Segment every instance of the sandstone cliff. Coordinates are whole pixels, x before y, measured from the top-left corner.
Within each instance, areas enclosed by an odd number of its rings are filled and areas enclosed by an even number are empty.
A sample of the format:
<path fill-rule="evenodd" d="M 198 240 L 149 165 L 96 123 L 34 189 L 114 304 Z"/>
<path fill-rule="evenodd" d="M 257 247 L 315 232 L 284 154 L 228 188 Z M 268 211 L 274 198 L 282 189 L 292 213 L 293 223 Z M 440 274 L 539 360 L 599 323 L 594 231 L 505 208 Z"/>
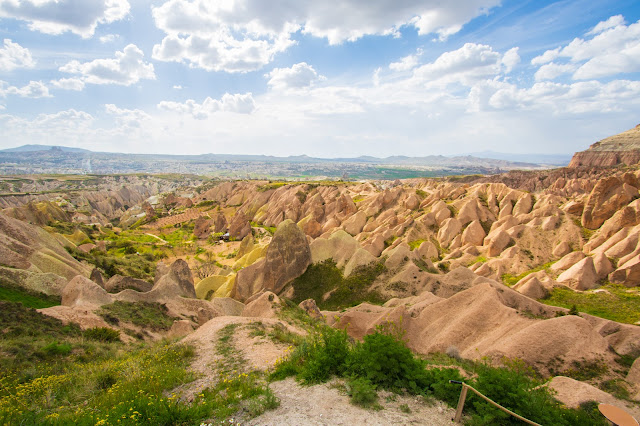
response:
<path fill-rule="evenodd" d="M 568 167 L 572 168 L 593 166 L 602 167 L 608 167 L 623 164 L 627 165 L 640 163 L 640 124 L 634 128 L 613 136 L 604 139 L 591 145 L 589 149 L 585 151 L 575 153 Z"/>

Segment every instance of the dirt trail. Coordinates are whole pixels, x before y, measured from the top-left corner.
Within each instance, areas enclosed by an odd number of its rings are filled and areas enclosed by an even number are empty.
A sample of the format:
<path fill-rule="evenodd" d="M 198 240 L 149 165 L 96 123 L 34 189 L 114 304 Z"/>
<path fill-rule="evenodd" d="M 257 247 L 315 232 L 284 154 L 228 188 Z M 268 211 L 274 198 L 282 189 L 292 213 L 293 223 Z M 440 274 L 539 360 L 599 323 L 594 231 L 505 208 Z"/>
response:
<path fill-rule="evenodd" d="M 379 392 L 379 402 L 383 409 L 378 411 L 360 408 L 350 403 L 349 398 L 344 391 L 344 380 L 336 379 L 328 383 L 314 386 L 300 386 L 292 377 L 283 381 L 273 382 L 269 386 L 280 401 L 280 406 L 249 421 L 245 424 L 254 425 L 380 425 L 396 424 L 401 425 L 428 424 L 433 425 L 450 425 L 455 411 L 439 401 L 426 401 L 420 397 L 410 396 L 400 396 L 387 392 Z M 185 338 L 183 342 L 195 345 L 197 354 L 191 367 L 193 371 L 202 374 L 201 378 L 176 391 L 184 399 L 189 400 L 203 389 L 214 385 L 218 379 L 215 369 L 216 362 L 220 362 L 223 358 L 216 352 L 216 346 L 221 330 L 231 324 L 242 324 L 235 329 L 231 344 L 239 351 L 246 362 L 243 368 L 247 371 L 254 370 L 266 370 L 274 365 L 277 359 L 285 355 L 288 348 L 287 344 L 273 341 L 268 335 L 271 328 L 279 324 L 284 326 L 291 331 L 297 331 L 292 326 L 275 319 L 236 317 L 229 316 L 213 318 L 192 334 Z M 266 333 L 255 333 L 263 329 Z"/>
<path fill-rule="evenodd" d="M 280 400 L 280 407 L 274 410 L 269 411 L 249 421 L 248 425 L 276 426 L 319 425 L 422 425 L 427 424 L 432 426 L 451 425 L 455 410 L 446 406 L 443 402 L 437 401 L 432 403 L 426 402 L 420 397 L 410 396 L 400 396 L 386 392 L 379 392 L 379 402 L 383 409 L 378 411 L 361 408 L 349 403 L 349 397 L 339 390 L 342 381 L 337 379 L 325 384 L 313 386 L 300 386 L 292 377 L 283 381 L 271 383 L 270 387 Z"/>

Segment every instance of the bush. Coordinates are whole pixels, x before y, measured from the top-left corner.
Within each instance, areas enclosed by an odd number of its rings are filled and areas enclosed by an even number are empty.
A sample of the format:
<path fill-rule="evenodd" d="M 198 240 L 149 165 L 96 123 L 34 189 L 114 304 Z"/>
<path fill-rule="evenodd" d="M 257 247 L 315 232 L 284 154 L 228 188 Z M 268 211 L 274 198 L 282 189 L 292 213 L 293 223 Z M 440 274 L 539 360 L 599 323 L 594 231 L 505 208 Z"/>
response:
<path fill-rule="evenodd" d="M 53 342 L 43 347 L 42 350 L 43 354 L 47 356 L 55 356 L 62 355 L 62 356 L 70 354 L 72 348 L 71 344 L 67 343 L 63 343 Z"/>
<path fill-rule="evenodd" d="M 422 393 L 424 388 L 428 386 L 424 363 L 415 357 L 411 351 L 398 336 L 390 334 L 383 334 L 380 329 L 373 334 L 365 336 L 363 342 L 356 344 L 351 355 L 348 360 L 347 367 L 351 374 L 368 379 L 372 383 L 386 389 L 395 390 L 407 389 L 412 393 Z"/>
<path fill-rule="evenodd" d="M 346 331 L 342 330 L 338 330 L 326 327 L 319 333 L 315 333 L 311 339 L 298 347 L 300 359 L 304 363 L 298 376 L 304 384 L 311 384 L 325 382 L 333 375 L 341 375 L 344 371 L 345 367 L 345 363 L 349 355 L 349 341 Z"/>
<path fill-rule="evenodd" d="M 116 330 L 106 327 L 94 327 L 96 328 L 91 328 L 84 331 L 84 336 L 89 339 L 104 342 L 113 342 L 120 341 L 120 331 Z"/>
<path fill-rule="evenodd" d="M 368 380 L 364 378 L 352 378 L 347 384 L 347 392 L 350 397 L 350 399 L 353 404 L 368 408 L 374 406 L 379 398 L 374 385 Z"/>

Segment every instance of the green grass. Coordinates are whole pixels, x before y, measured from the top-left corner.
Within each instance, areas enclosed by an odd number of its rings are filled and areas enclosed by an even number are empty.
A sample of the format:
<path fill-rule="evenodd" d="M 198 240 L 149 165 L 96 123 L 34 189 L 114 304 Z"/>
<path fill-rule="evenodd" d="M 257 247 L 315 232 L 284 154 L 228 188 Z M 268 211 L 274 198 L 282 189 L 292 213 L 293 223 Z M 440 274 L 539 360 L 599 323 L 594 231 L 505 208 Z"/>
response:
<path fill-rule="evenodd" d="M 193 347 L 165 342 L 129 345 L 114 340 L 114 333 L 99 329 L 84 334 L 75 326 L 65 326 L 59 320 L 42 315 L 18 303 L 0 302 L 0 395 L 0 424 L 51 425 L 105 425 L 109 424 L 146 425 L 183 425 L 210 422 L 217 424 L 229 423 L 230 417 L 247 419 L 277 406 L 278 401 L 266 384 L 263 373 L 253 372 L 242 373 L 235 368 L 246 364 L 241 355 L 229 342 L 236 326 L 227 327 L 221 331 L 215 349 L 226 356 L 213 373 L 218 380 L 195 396 L 194 401 L 185 401 L 172 391 L 197 379 L 188 367 L 195 354 Z M 90 337 L 101 342 L 82 343 Z M 30 355 L 24 357 L 13 350 L 18 349 Z"/>
<path fill-rule="evenodd" d="M 417 239 L 419 240 L 415 240 L 408 243 L 410 250 L 412 251 L 419 247 L 423 242 L 428 241 L 424 239 Z"/>
<path fill-rule="evenodd" d="M 136 303 L 117 301 L 111 304 L 104 305 L 96 312 L 108 322 L 115 325 L 121 322 L 130 323 L 138 326 L 155 330 L 168 330 L 177 318 L 172 317 L 167 314 L 168 310 L 166 306 L 158 303 L 140 302 Z"/>
<path fill-rule="evenodd" d="M 32 379 L 42 373 L 43 369 L 49 373 L 61 371 L 66 363 L 75 363 L 80 364 L 112 356 L 121 346 L 117 343 L 98 341 L 86 338 L 80 328 L 73 324 L 65 325 L 60 320 L 41 314 L 34 309 L 26 307 L 20 303 L 0 301 L 0 360 L 0 371 L 8 374 L 12 374 L 22 381 Z"/>
<path fill-rule="evenodd" d="M 162 253 L 146 253 L 142 255 L 137 255 L 138 250 L 135 246 L 129 245 L 121 248 L 111 249 L 107 254 L 94 250 L 89 253 L 85 253 L 72 247 L 66 247 L 66 250 L 77 260 L 86 262 L 101 270 L 107 278 L 117 274 L 127 276 L 152 282 L 155 274 L 157 260 L 166 256 Z"/>
<path fill-rule="evenodd" d="M 580 218 L 573 218 L 573 222 L 580 230 L 581 235 L 584 241 L 588 241 L 591 237 L 597 230 L 593 230 L 583 227 Z"/>
<path fill-rule="evenodd" d="M 344 277 L 332 259 L 316 264 L 310 265 L 302 276 L 295 279 L 292 284 L 294 290 L 293 301 L 299 303 L 306 299 L 311 298 L 315 300 L 319 308 L 325 310 L 336 310 L 356 305 L 363 302 L 367 302 L 380 304 L 385 302 L 377 292 L 370 290 L 370 286 L 386 269 L 383 264 L 379 263 L 361 267 L 354 272 L 348 277 Z M 323 296 L 329 291 L 333 291 L 327 300 L 323 300 Z"/>
<path fill-rule="evenodd" d="M 0 286 L 0 300 L 5 301 L 20 303 L 29 308 L 40 309 L 60 305 L 60 297 L 50 296 L 42 293 L 38 293 L 24 289 L 18 288 L 11 286 Z"/>
<path fill-rule="evenodd" d="M 592 315 L 619 322 L 632 324 L 640 321 L 640 293 L 633 291 L 629 292 L 629 289 L 623 286 L 611 284 L 607 284 L 600 288 L 609 291 L 609 294 L 588 292 L 581 293 L 565 288 L 558 288 L 554 289 L 549 297 L 540 301 L 549 305 L 569 308 L 575 305 L 578 311 Z"/>
<path fill-rule="evenodd" d="M 487 257 L 481 255 L 477 257 L 469 263 L 468 262 L 467 266 L 471 266 L 477 263 L 484 263 L 488 261 Z"/>
<path fill-rule="evenodd" d="M 539 266 L 532 269 L 524 272 L 518 275 L 507 274 L 503 274 L 501 277 L 502 282 L 510 287 L 514 285 L 522 279 L 531 274 L 537 272 L 544 270 L 548 271 L 555 262 L 556 261 L 552 261 Z"/>

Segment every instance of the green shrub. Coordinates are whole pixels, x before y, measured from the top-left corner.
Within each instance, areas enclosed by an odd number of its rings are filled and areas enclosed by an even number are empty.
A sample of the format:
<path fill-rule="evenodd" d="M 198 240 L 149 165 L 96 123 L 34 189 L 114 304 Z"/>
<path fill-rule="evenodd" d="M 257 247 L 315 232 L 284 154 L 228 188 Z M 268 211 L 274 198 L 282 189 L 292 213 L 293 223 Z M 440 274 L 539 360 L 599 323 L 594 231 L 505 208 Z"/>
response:
<path fill-rule="evenodd" d="M 356 343 L 352 353 L 347 362 L 348 370 L 353 375 L 366 378 L 373 384 L 386 389 L 395 390 L 406 389 L 413 393 L 421 393 L 428 385 L 423 362 L 415 357 L 409 348 L 396 335 L 384 334 L 379 330 L 373 334 L 365 336 L 362 343 Z"/>
<path fill-rule="evenodd" d="M 67 343 L 62 343 L 54 342 L 47 345 L 42 348 L 42 352 L 47 356 L 54 356 L 63 355 L 61 356 L 67 355 L 71 352 L 72 348 L 71 344 Z"/>
<path fill-rule="evenodd" d="M 371 408 L 376 404 L 378 397 L 375 387 L 370 381 L 364 378 L 353 378 L 347 382 L 347 393 L 350 397 L 350 399 L 353 404 L 367 408 Z"/>
<path fill-rule="evenodd" d="M 553 397 L 546 387 L 541 387 L 542 381 L 537 378 L 532 370 L 519 360 L 504 360 L 506 367 L 496 368 L 486 364 L 479 364 L 475 372 L 478 376 L 473 385 L 477 390 L 504 407 L 528 419 L 541 424 L 558 425 L 605 425 L 602 417 L 583 410 L 572 410 L 560 405 Z M 475 395 L 471 395 L 468 399 L 472 420 L 469 424 L 478 425 L 498 424 L 505 425 L 521 425 L 520 421 L 503 412 Z"/>
<path fill-rule="evenodd" d="M 293 301 L 299 303 L 309 298 L 315 299 L 320 309 L 325 310 L 336 310 L 356 305 L 365 301 L 372 303 L 384 303 L 383 299 L 377 292 L 370 290 L 370 286 L 386 269 L 383 263 L 376 263 L 359 267 L 348 277 L 344 277 L 334 261 L 330 259 L 323 262 L 310 265 L 304 274 L 294 280 L 291 284 L 294 290 Z M 330 291 L 330 297 L 325 300 L 323 296 Z"/>
<path fill-rule="evenodd" d="M 98 341 L 107 342 L 113 342 L 120 341 L 120 331 L 116 330 L 106 327 L 94 327 L 84 331 L 84 336 L 89 339 Z"/>
<path fill-rule="evenodd" d="M 346 331 L 334 329 L 327 327 L 320 332 L 314 333 L 310 340 L 307 341 L 298 347 L 303 364 L 298 377 L 305 384 L 311 384 L 324 382 L 334 375 L 341 375 L 344 371 L 345 367 L 345 363 L 349 354 L 349 342 Z"/>

